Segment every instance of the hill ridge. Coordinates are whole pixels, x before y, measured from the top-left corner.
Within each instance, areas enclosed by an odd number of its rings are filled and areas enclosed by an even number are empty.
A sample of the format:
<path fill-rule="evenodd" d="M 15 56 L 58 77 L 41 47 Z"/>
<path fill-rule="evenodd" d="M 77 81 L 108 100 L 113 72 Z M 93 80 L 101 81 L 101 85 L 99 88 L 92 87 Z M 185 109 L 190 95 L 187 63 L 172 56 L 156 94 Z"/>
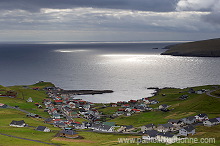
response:
<path fill-rule="evenodd" d="M 220 57 L 220 38 L 216 38 L 216 39 L 203 40 L 199 41 L 184 43 L 179 44 L 168 47 L 168 50 L 160 54 L 163 55 L 181 56 L 186 56 L 203 57 Z"/>

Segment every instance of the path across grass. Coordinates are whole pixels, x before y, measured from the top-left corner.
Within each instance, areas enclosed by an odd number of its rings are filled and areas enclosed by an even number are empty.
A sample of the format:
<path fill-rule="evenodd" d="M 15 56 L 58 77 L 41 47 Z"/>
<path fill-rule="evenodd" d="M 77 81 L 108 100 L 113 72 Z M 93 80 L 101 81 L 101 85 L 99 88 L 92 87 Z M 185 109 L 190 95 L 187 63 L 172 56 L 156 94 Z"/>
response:
<path fill-rule="evenodd" d="M 6 136 L 20 139 L 30 141 L 41 143 L 51 145 L 60 146 L 58 145 L 53 143 L 49 143 L 37 140 L 29 139 L 15 136 L 2 133 L 0 133 L 2 135 Z"/>

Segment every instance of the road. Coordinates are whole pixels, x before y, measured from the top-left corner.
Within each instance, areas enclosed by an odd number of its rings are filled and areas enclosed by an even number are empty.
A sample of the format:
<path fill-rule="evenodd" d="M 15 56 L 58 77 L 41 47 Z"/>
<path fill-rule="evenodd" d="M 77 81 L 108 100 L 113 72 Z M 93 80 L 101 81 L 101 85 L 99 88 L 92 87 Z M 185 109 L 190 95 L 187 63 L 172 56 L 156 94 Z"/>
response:
<path fill-rule="evenodd" d="M 30 141 L 36 142 L 44 144 L 53 145 L 60 146 L 58 145 L 53 143 L 49 143 L 37 140 L 30 139 L 19 137 L 6 134 L 0 133 L 0 135 L 2 135 L 6 136 L 20 139 Z"/>
<path fill-rule="evenodd" d="M 22 110 L 22 109 L 11 106 L 8 105 L 8 109 L 9 108 L 13 109 L 18 110 L 27 114 L 29 114 L 31 113 L 25 110 Z M 42 117 L 41 118 L 45 120 L 47 118 Z"/>
<path fill-rule="evenodd" d="M 217 89 L 206 92 L 207 95 L 215 98 L 220 98 L 220 97 L 213 95 L 211 93 L 217 90 L 219 90 L 219 88 Z"/>

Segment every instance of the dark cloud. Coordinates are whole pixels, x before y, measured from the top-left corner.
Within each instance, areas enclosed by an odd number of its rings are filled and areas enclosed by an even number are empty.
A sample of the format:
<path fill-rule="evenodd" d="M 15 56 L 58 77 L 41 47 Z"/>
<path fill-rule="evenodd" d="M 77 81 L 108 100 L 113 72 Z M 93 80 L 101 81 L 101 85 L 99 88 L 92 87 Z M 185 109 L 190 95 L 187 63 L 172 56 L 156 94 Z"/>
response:
<path fill-rule="evenodd" d="M 137 10 L 146 11 L 154 11 L 161 12 L 174 11 L 176 6 L 177 0 L 0 0 L 0 9 L 21 9 L 31 11 L 37 11 L 41 9 L 42 8 L 50 8 L 63 9 L 77 7 L 89 7 L 100 8 L 121 9 Z"/>
<path fill-rule="evenodd" d="M 204 21 L 208 22 L 215 25 L 220 25 L 220 12 L 212 12 L 211 14 L 207 15 L 206 15 L 202 17 Z"/>

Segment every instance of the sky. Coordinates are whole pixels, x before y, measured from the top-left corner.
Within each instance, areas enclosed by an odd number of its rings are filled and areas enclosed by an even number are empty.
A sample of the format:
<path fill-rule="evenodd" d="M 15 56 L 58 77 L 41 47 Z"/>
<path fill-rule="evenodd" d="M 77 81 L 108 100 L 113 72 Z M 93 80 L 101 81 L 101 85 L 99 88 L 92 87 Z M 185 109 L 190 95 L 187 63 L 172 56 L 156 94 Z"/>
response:
<path fill-rule="evenodd" d="M 220 30 L 220 0 L 0 0 L 0 41 L 149 41 L 154 40 L 158 41 L 181 40 L 198 40 L 215 38 L 219 38 Z"/>

